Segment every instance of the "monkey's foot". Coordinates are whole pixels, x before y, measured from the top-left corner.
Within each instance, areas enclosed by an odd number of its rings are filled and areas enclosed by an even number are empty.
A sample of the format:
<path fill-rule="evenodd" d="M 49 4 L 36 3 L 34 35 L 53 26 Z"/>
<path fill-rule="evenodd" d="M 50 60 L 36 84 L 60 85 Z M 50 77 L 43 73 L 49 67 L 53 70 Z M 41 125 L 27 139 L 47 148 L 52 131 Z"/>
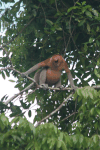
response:
<path fill-rule="evenodd" d="M 45 91 L 48 87 L 48 84 L 41 84 L 40 87 L 41 89 L 42 87 Z"/>
<path fill-rule="evenodd" d="M 74 87 L 70 87 L 74 89 L 74 91 L 76 91 L 78 87 L 76 86 L 72 86 Z"/>
<path fill-rule="evenodd" d="M 60 87 L 56 87 L 62 89 L 64 88 L 63 85 L 58 86 Z"/>

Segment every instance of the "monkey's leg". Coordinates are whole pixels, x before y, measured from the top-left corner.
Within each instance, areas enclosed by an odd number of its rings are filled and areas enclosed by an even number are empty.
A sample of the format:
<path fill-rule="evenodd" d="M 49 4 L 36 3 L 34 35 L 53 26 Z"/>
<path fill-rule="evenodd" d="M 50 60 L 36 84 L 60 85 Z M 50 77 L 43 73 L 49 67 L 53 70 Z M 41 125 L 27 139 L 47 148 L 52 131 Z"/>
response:
<path fill-rule="evenodd" d="M 39 79 L 41 71 L 42 70 L 40 70 L 36 72 L 34 76 L 34 80 L 39 84 Z"/>
<path fill-rule="evenodd" d="M 62 90 L 63 86 L 61 84 L 61 79 L 59 79 L 59 80 L 55 85 L 56 88 L 61 88 Z"/>
<path fill-rule="evenodd" d="M 44 84 L 46 83 L 46 72 L 47 70 L 45 68 L 40 72 L 39 83 L 41 86 L 42 87 L 45 89 L 48 88 L 48 84 Z"/>

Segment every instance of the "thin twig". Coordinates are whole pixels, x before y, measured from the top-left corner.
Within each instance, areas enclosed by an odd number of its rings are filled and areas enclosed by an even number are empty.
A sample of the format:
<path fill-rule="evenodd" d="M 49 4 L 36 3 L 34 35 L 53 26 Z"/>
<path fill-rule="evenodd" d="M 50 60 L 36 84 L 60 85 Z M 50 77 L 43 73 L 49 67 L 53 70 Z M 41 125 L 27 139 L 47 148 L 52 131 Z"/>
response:
<path fill-rule="evenodd" d="M 41 5 L 45 18 L 45 28 L 46 26 L 46 15 L 43 7 L 41 3 Z"/>
<path fill-rule="evenodd" d="M 79 112 L 73 112 L 73 113 L 61 120 L 61 122 L 64 121 L 73 115 L 74 115 Z"/>
<path fill-rule="evenodd" d="M 72 35 L 73 32 L 71 30 L 71 22 L 73 13 L 72 11 L 70 18 L 69 25 L 69 29 L 70 35 L 75 46 L 78 51 L 78 47 L 76 45 Z M 77 2 L 74 2 L 74 7 L 78 1 L 80 0 L 77 0 Z M 73 30 L 74 32 L 74 29 Z"/>
<path fill-rule="evenodd" d="M 57 13 L 58 11 L 57 4 L 56 0 L 55 1 L 55 2 Z"/>

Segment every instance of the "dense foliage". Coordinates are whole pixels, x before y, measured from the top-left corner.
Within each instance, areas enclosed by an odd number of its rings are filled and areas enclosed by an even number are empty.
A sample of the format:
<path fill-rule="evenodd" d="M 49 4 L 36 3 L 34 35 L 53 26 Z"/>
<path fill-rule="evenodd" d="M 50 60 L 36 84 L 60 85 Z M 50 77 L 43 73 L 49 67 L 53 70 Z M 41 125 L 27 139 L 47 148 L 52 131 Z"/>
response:
<path fill-rule="evenodd" d="M 71 93 L 71 91 L 55 91 L 51 90 L 35 89 L 35 86 L 31 88 L 34 92 L 30 93 L 26 90 L 25 97 L 22 92 L 19 98 L 20 102 L 20 106 L 17 106 L 11 101 L 8 106 L 4 105 L 3 101 L 9 99 L 6 95 L 1 99 L 0 106 L 1 115 L 0 116 L 0 148 L 10 150 L 16 149 L 37 150 L 46 150 L 48 149 L 53 150 L 57 149 L 64 150 L 88 150 L 100 149 L 100 49 L 100 4 L 99 0 L 86 1 L 80 0 L 75 1 L 71 0 L 22 0 L 16 1 L 12 0 L 1 0 L 0 4 L 2 9 L 0 9 L 1 17 L 1 28 L 6 34 L 0 36 L 0 51 L 3 51 L 3 57 L 0 58 L 0 74 L 4 79 L 6 75 L 14 74 L 12 75 L 17 78 L 16 86 L 20 91 L 26 88 L 31 82 L 31 80 L 21 77 L 19 72 L 24 72 L 34 65 L 58 53 L 62 55 L 70 67 L 75 84 L 80 88 L 66 101 L 60 110 L 59 107 L 62 103 Z M 37 114 L 34 119 L 33 124 L 30 123 L 25 119 L 23 109 L 27 111 L 30 118 L 32 114 L 31 104 L 34 103 L 35 98 L 37 99 L 37 103 L 40 107 L 36 110 Z M 34 125 L 56 109 L 59 110 L 52 114 L 48 119 L 44 119 L 43 124 L 40 123 L 35 129 Z M 64 87 L 68 84 L 66 72 L 62 72 L 62 77 L 61 79 Z M 14 117 L 11 123 L 5 115 L 6 110 L 11 110 L 10 117 Z M 34 72 L 29 76 L 34 77 Z M 6 6 L 12 3 L 11 7 Z M 88 85 L 91 80 L 91 87 Z M 95 84 L 98 87 L 94 87 Z"/>

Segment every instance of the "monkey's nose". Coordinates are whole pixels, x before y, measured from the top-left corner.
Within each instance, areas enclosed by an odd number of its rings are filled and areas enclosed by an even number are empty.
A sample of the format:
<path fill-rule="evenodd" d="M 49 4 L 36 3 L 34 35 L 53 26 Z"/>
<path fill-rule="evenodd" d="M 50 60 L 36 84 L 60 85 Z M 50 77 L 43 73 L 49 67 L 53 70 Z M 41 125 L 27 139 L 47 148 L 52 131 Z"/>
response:
<path fill-rule="evenodd" d="M 58 60 L 56 60 L 55 63 L 58 63 Z"/>

